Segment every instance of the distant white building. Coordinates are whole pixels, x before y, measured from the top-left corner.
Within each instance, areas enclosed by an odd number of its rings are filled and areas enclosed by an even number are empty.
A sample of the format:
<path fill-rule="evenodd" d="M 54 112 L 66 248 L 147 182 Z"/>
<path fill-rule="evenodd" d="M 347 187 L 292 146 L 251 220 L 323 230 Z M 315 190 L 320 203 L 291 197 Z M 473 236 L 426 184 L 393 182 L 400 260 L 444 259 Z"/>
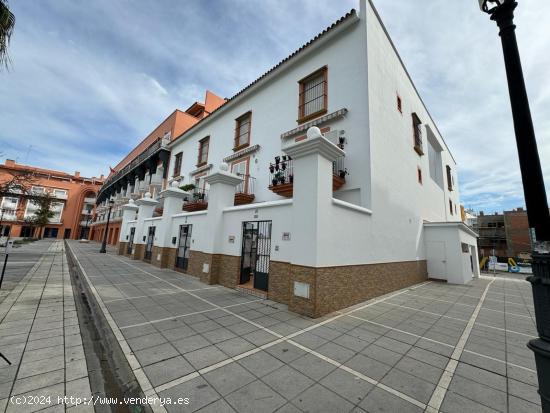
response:
<path fill-rule="evenodd" d="M 360 12 L 350 12 L 250 84 L 168 145 L 172 153 L 168 171 L 170 186 L 161 193 L 163 216 L 152 217 L 158 201 L 147 196 L 125 206 L 118 252 L 164 267 L 174 268 L 198 276 L 206 282 L 246 288 L 288 305 L 291 310 L 315 317 L 432 277 L 462 284 L 478 274 L 476 234 L 461 221 L 456 162 L 421 99 L 372 3 L 360 0 Z"/>

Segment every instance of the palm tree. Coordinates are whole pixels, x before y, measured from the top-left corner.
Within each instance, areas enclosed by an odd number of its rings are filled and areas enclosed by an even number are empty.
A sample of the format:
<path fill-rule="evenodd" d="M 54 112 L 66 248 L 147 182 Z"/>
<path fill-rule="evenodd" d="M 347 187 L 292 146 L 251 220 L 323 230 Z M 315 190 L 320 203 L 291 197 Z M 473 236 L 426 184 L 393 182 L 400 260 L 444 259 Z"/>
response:
<path fill-rule="evenodd" d="M 8 68 L 9 58 L 7 51 L 11 36 L 13 32 L 15 24 L 15 18 L 14 14 L 10 11 L 8 7 L 7 0 L 0 0 L 0 67 L 4 66 L 4 67 Z"/>

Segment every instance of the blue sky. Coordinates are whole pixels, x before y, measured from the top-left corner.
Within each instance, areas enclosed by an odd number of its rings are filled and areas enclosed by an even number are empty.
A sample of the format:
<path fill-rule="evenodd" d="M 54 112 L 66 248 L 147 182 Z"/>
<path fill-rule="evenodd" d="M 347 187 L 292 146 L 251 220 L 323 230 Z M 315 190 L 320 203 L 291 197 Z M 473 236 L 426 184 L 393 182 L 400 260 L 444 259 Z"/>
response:
<path fill-rule="evenodd" d="M 14 158 L 19 162 L 68 171 L 78 170 L 88 176 L 104 174 L 175 108 L 185 109 L 191 102 L 203 99 L 205 88 L 228 98 L 352 8 L 358 6 L 357 1 L 311 0 L 188 0 L 184 2 L 175 0 L 97 0 L 90 2 L 78 0 L 18 0 L 9 3 L 18 20 L 11 46 L 12 69 L 0 74 L 0 147 L 3 157 Z M 436 0 L 377 0 L 375 4 L 421 94 L 458 162 L 461 198 L 465 206 L 488 212 L 516 207 L 524 204 L 501 50 L 496 25 L 478 10 L 477 0 L 454 2 Z M 516 19 L 520 47 L 546 183 L 550 183 L 550 83 L 547 76 L 550 63 L 550 27 L 543 19 L 550 14 L 550 1 L 532 0 L 520 3 Z"/>

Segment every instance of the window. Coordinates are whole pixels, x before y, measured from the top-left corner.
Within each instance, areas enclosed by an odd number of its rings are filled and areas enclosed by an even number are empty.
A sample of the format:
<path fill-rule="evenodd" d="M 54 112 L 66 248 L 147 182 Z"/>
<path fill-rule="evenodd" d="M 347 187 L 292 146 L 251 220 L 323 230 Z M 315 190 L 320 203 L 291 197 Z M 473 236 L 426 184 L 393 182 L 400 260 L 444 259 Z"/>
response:
<path fill-rule="evenodd" d="M 53 196 L 58 198 L 62 198 L 66 197 L 67 193 L 67 191 L 66 190 L 54 189 L 53 192 Z"/>
<path fill-rule="evenodd" d="M 420 184 L 424 183 L 422 181 L 422 171 L 420 167 L 418 167 L 417 170 L 418 183 Z"/>
<path fill-rule="evenodd" d="M 180 176 L 181 170 L 182 161 L 182 157 L 183 153 L 181 152 L 180 152 L 175 155 L 174 163 L 174 167 L 173 176 L 175 177 Z"/>
<path fill-rule="evenodd" d="M 197 166 L 200 166 L 206 164 L 208 157 L 209 143 L 210 137 L 206 137 L 199 141 L 199 148 L 198 161 Z"/>
<path fill-rule="evenodd" d="M 448 190 L 451 191 L 453 190 L 453 181 L 451 171 L 451 169 L 449 165 L 446 165 L 447 182 L 448 186 Z"/>
<path fill-rule="evenodd" d="M 397 108 L 400 113 L 402 113 L 402 101 L 400 96 L 398 94 L 397 97 Z"/>
<path fill-rule="evenodd" d="M 234 150 L 240 149 L 249 145 L 250 141 L 251 117 L 251 112 L 249 112 L 236 119 L 235 139 L 234 146 Z"/>
<path fill-rule="evenodd" d="M 327 67 L 325 66 L 307 77 L 299 81 L 299 117 L 298 122 L 303 122 L 327 112 Z"/>
<path fill-rule="evenodd" d="M 421 125 L 422 123 L 416 113 L 413 113 L 412 116 L 413 129 L 414 139 L 414 148 L 416 152 L 420 155 L 424 155 L 422 148 L 422 136 Z"/>
<path fill-rule="evenodd" d="M 244 193 L 248 193 L 249 177 L 248 173 L 249 167 L 249 163 L 250 157 L 248 157 L 243 160 L 235 161 L 231 166 L 231 172 L 243 178 L 243 181 L 237 185 L 237 192 Z"/>
<path fill-rule="evenodd" d="M 450 214 L 453 215 L 453 205 L 452 200 L 449 200 L 449 202 Z"/>

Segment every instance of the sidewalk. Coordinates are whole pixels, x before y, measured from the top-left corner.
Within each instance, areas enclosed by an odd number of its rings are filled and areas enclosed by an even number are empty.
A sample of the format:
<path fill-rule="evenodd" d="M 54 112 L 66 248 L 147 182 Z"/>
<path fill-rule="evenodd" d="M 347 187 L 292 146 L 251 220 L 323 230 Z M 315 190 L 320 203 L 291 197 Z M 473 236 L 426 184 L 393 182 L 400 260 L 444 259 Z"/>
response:
<path fill-rule="evenodd" d="M 231 289 L 203 284 L 197 278 L 115 255 L 111 249 L 108 254 L 98 254 L 99 244 L 69 242 L 82 272 L 105 315 L 138 381 L 147 396 L 172 399 L 189 398 L 189 405 L 154 406 L 155 412 L 180 412 L 184 411 L 257 413 L 282 412 L 442 412 L 449 413 L 478 412 L 541 412 L 534 358 L 525 343 L 536 335 L 530 286 L 528 282 L 483 276 L 465 286 L 428 282 L 371 300 L 319 319 L 310 319 L 288 311 L 285 305 L 242 295 Z"/>
<path fill-rule="evenodd" d="M 57 404 L 57 397 L 72 396 L 91 397 L 86 363 L 68 268 L 62 241 L 54 241 L 25 277 L 15 286 L 0 305 L 0 351 L 12 362 L 12 366 L 8 366 L 0 359 L 0 412 L 31 412 L 35 411 L 54 412 L 77 412 L 93 411 L 93 408 L 84 406 L 73 407 Z M 28 404 L 27 396 L 33 396 L 34 404 Z"/>

